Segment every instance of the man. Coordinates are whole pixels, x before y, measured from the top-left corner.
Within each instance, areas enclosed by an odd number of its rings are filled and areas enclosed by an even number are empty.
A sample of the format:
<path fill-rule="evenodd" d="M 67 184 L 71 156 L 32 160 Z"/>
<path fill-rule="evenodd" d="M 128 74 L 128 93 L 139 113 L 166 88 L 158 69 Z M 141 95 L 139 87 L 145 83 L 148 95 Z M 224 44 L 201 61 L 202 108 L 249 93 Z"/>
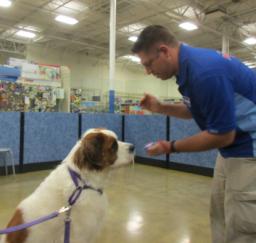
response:
<path fill-rule="evenodd" d="M 190 47 L 177 41 L 175 37 L 163 26 L 154 25 L 147 27 L 142 31 L 133 47 L 132 52 L 138 55 L 147 72 L 163 80 L 169 79 L 175 75 L 180 92 L 183 96 L 184 104 L 163 104 L 152 95 L 146 94 L 141 101 L 141 106 L 151 111 L 186 119 L 194 118 L 202 131 L 196 135 L 175 141 L 162 141 L 155 144 L 148 149 L 149 155 L 158 155 L 164 153 L 204 151 L 215 148 L 219 149 L 219 154 L 216 161 L 212 191 L 210 217 L 211 215 L 212 243 L 251 243 L 256 242 L 256 104 L 256 75 L 236 58 L 224 55 L 214 50 Z"/>

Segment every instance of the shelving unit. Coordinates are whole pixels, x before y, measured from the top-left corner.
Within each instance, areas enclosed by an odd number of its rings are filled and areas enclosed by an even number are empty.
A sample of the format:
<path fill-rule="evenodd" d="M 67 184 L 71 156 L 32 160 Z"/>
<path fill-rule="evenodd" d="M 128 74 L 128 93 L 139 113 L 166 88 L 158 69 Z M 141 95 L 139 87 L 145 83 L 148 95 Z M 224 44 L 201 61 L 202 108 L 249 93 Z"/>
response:
<path fill-rule="evenodd" d="M 70 100 L 70 111 L 73 112 L 104 112 L 105 110 L 102 100 L 101 90 L 97 89 L 87 89 L 77 88 L 73 88 L 71 89 Z"/>
<path fill-rule="evenodd" d="M 140 100 L 143 98 L 144 94 L 127 93 L 123 92 L 116 92 L 115 97 L 115 111 L 116 113 L 129 114 L 150 114 L 152 113 L 148 111 L 141 108 L 139 104 L 140 104 Z M 163 97 L 159 97 L 160 101 L 171 103 L 178 103 L 182 102 L 182 100 L 178 98 Z M 108 95 L 106 92 L 104 96 L 105 102 L 107 105 L 108 103 Z"/>

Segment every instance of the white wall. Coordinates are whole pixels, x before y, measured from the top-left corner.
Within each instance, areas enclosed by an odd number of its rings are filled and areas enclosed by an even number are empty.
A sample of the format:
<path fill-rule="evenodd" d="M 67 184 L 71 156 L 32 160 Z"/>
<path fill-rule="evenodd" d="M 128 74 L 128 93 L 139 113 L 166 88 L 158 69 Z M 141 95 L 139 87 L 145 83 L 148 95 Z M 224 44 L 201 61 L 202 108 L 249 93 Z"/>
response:
<path fill-rule="evenodd" d="M 106 60 L 97 59 L 83 55 L 65 52 L 61 50 L 57 50 L 35 46 L 28 46 L 26 59 L 40 63 L 51 64 L 58 64 L 68 66 L 71 71 L 71 87 L 78 88 L 100 89 L 103 93 L 108 90 L 108 64 Z M 151 93 L 157 96 L 170 97 L 180 97 L 175 80 L 169 80 L 165 81 L 159 80 L 151 76 L 146 75 L 143 69 L 138 66 L 123 64 L 118 64 L 116 67 L 116 78 L 114 86 L 116 91 L 131 93 L 137 93 L 141 94 L 145 92 Z M 7 57 L 6 56 L 2 59 L 0 55 L 0 61 Z"/>

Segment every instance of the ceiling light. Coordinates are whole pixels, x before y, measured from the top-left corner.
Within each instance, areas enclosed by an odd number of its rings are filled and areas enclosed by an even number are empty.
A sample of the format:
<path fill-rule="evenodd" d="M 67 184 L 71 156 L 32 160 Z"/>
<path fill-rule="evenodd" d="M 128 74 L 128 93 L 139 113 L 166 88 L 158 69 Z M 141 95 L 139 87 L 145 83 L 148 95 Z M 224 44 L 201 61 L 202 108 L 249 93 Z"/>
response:
<path fill-rule="evenodd" d="M 136 42 L 138 38 L 137 36 L 131 36 L 127 39 L 133 42 Z"/>
<path fill-rule="evenodd" d="M 140 63 L 140 58 L 136 56 L 132 56 L 130 57 L 131 61 L 138 63 Z"/>
<path fill-rule="evenodd" d="M 256 38 L 254 37 L 248 37 L 250 38 L 246 38 L 243 42 L 249 45 L 253 45 L 256 44 Z"/>
<path fill-rule="evenodd" d="M 137 63 L 140 63 L 140 58 L 136 56 L 131 55 L 127 55 L 123 57 Z"/>
<path fill-rule="evenodd" d="M 37 35 L 35 33 L 22 30 L 19 30 L 19 31 L 15 33 L 15 35 L 26 38 L 30 38 L 31 39 L 35 37 Z"/>
<path fill-rule="evenodd" d="M 55 19 L 56 21 L 71 25 L 74 25 L 78 23 L 78 22 L 79 21 L 74 18 L 62 15 L 58 15 Z"/>
<path fill-rule="evenodd" d="M 248 61 L 244 61 L 243 63 L 250 68 L 255 68 L 256 67 L 256 63 L 254 62 Z"/>
<path fill-rule="evenodd" d="M 13 3 L 9 0 L 0 0 L 0 7 L 5 7 L 6 8 L 11 6 L 12 4 Z"/>
<path fill-rule="evenodd" d="M 192 31 L 198 29 L 197 25 L 194 24 L 190 22 L 184 22 L 180 24 L 179 23 L 179 27 L 184 29 L 188 31 Z"/>

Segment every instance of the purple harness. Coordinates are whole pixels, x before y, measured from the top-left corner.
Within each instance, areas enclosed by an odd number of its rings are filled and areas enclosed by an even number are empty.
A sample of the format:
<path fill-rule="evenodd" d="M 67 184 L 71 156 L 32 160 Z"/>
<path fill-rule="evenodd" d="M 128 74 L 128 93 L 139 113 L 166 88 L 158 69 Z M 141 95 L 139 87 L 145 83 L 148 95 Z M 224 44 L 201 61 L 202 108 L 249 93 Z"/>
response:
<path fill-rule="evenodd" d="M 83 190 L 90 189 L 96 191 L 101 195 L 102 195 L 103 191 L 102 189 L 97 189 L 93 187 L 84 181 L 78 173 L 70 168 L 69 166 L 68 169 L 68 170 L 73 182 L 74 183 L 76 187 L 72 194 L 71 195 L 68 200 L 69 208 L 68 212 L 67 210 L 66 212 L 65 225 L 64 239 L 64 243 L 69 243 L 70 235 L 71 219 L 70 214 L 71 216 L 71 209 L 72 207 L 76 202 L 80 196 Z M 79 185 L 79 182 L 82 182 L 82 186 Z"/>
<path fill-rule="evenodd" d="M 37 219 L 24 224 L 18 225 L 1 230 L 0 231 L 0 235 L 3 234 L 7 234 L 21 230 L 25 229 L 44 222 L 59 216 L 60 214 L 65 212 L 66 213 L 65 224 L 64 243 L 69 243 L 70 241 L 70 235 L 71 217 L 70 219 L 72 205 L 73 206 L 74 205 L 80 196 L 83 190 L 90 189 L 96 191 L 101 195 L 104 191 L 101 189 L 97 189 L 85 182 L 77 172 L 68 167 L 68 170 L 71 178 L 76 188 L 75 189 L 72 193 L 68 200 L 68 205 L 67 207 L 63 207 L 59 210 L 52 213 L 46 216 L 41 217 Z M 82 182 L 82 185 L 78 185 L 81 184 L 78 182 Z"/>

